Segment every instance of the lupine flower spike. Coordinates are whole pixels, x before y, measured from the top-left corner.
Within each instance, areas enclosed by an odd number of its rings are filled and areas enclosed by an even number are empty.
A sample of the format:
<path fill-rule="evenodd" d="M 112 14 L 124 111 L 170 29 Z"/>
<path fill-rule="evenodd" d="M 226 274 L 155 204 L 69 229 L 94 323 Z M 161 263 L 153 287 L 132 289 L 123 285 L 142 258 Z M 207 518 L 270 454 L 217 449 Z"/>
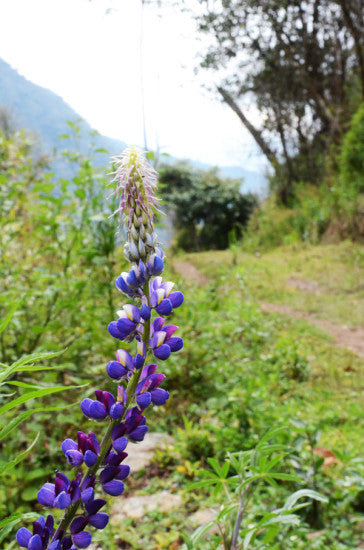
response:
<path fill-rule="evenodd" d="M 129 272 L 122 272 L 115 282 L 117 289 L 129 300 L 116 313 L 117 317 L 108 324 L 108 332 L 115 340 L 135 345 L 135 349 L 117 349 L 116 358 L 109 361 L 106 366 L 106 373 L 115 384 L 115 392 L 110 392 L 99 389 L 94 390 L 95 398 L 87 397 L 81 403 L 81 410 L 86 417 L 99 423 L 107 423 L 106 431 L 100 437 L 91 431 L 88 435 L 78 430 L 76 439 L 65 439 L 61 446 L 66 463 L 77 470 L 68 476 L 58 471 L 53 481 L 49 481 L 40 488 L 37 497 L 40 504 L 46 507 L 60 508 L 65 514 L 56 529 L 53 517 L 49 514 L 46 520 L 42 517 L 33 522 L 33 532 L 23 527 L 17 531 L 16 539 L 19 546 L 31 550 L 74 550 L 86 548 L 90 545 L 92 536 L 88 528 L 104 529 L 110 519 L 102 509 L 106 502 L 103 495 L 120 496 L 124 490 L 124 482 L 130 473 L 130 467 L 122 463 L 127 456 L 126 450 L 129 443 L 142 441 L 148 431 L 147 420 L 144 413 L 152 405 L 164 405 L 169 398 L 169 392 L 160 386 L 165 383 L 165 375 L 159 372 L 156 362 L 148 362 L 148 356 L 152 354 L 157 359 L 166 360 L 172 352 L 178 352 L 183 346 L 182 338 L 175 336 L 178 326 L 164 323 L 166 318 L 183 303 L 183 293 L 175 290 L 172 282 L 163 282 L 161 275 L 164 269 L 164 253 L 158 244 L 154 226 L 154 215 L 159 201 L 155 195 L 157 175 L 142 152 L 134 148 L 129 148 L 113 161 L 116 167 L 113 180 L 116 184 L 115 194 L 121 199 L 117 210 L 127 230 L 127 241 L 124 248 L 125 255 L 131 266 Z"/>

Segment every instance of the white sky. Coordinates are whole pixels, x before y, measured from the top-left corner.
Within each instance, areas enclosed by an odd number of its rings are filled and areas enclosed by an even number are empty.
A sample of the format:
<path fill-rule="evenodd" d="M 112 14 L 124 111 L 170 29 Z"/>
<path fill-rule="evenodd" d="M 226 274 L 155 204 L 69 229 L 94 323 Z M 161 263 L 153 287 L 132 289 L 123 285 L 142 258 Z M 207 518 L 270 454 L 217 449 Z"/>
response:
<path fill-rule="evenodd" d="M 0 0 L 0 56 L 28 79 L 57 93 L 96 129 L 105 135 L 123 140 L 129 144 L 143 145 L 142 105 L 140 73 L 141 0 Z M 203 47 L 196 35 L 195 25 L 190 16 L 171 7 L 166 10 L 147 4 L 144 9 L 143 40 L 143 69 L 147 138 L 148 148 L 155 148 L 157 141 L 162 151 L 178 157 L 185 157 L 213 164 L 236 165 L 264 173 L 265 163 L 250 136 L 232 111 L 201 86 L 205 75 L 195 75 L 193 70 L 197 63 L 196 53 Z"/>

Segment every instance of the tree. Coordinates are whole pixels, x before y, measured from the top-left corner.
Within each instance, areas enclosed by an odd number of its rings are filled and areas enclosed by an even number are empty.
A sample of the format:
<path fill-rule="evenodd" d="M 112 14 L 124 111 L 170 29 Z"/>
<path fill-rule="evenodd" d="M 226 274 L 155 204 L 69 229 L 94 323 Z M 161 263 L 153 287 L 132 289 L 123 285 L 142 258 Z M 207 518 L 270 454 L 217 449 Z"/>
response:
<path fill-rule="evenodd" d="M 252 195 L 243 195 L 240 190 L 241 180 L 221 179 L 216 168 L 208 171 L 196 170 L 185 164 L 180 164 L 176 166 L 164 166 L 160 171 L 160 182 L 164 185 L 162 189 L 162 196 L 166 203 L 168 208 L 175 213 L 174 220 L 177 231 L 177 244 L 186 250 L 223 249 L 229 247 L 229 235 L 233 230 L 238 238 L 241 234 L 257 201 L 256 197 Z"/>
<path fill-rule="evenodd" d="M 210 44 L 201 61 L 201 68 L 218 72 L 219 80 L 216 89 L 223 100 L 238 116 L 274 169 L 280 185 L 278 191 L 283 202 L 287 204 L 293 192 L 293 183 L 299 179 L 314 183 L 320 180 L 323 170 L 322 156 L 335 144 L 339 143 L 350 109 L 350 91 L 357 82 L 361 82 L 361 93 L 364 98 L 364 37 L 363 33 L 364 3 L 360 0 L 285 0 L 217 0 L 213 2 L 198 0 L 204 11 L 197 16 L 199 31 L 208 36 Z M 251 122 L 246 114 L 246 107 L 254 103 L 260 112 L 260 126 Z"/>

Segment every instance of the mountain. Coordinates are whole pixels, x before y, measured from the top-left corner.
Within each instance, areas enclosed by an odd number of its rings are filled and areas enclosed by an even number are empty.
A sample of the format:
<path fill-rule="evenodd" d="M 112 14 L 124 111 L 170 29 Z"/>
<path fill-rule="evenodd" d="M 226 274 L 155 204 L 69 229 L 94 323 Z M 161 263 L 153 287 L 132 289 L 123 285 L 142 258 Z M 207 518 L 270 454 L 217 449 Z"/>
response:
<path fill-rule="evenodd" d="M 17 128 L 25 128 L 37 137 L 39 147 L 42 152 L 52 153 L 56 149 L 60 150 L 67 148 L 77 150 L 86 155 L 94 143 L 95 148 L 106 150 L 110 153 L 99 154 L 97 164 L 101 165 L 109 163 L 109 156 L 119 154 L 127 145 L 122 141 L 97 134 L 86 121 L 81 118 L 62 98 L 53 92 L 29 81 L 10 66 L 10 65 L 0 58 L 0 106 L 4 107 L 8 112 L 12 121 Z M 67 121 L 77 123 L 82 121 L 81 132 L 77 139 L 77 145 L 60 139 L 59 136 L 72 134 Z M 63 177 L 67 177 L 64 172 L 67 163 L 59 157 L 55 164 L 57 171 L 61 169 Z"/>
<path fill-rule="evenodd" d="M 110 155 L 115 155 L 121 152 L 127 145 L 122 141 L 98 134 L 96 133 L 86 121 L 59 96 L 50 90 L 32 83 L 22 76 L 5 61 L 0 58 L 0 106 L 8 110 L 17 128 L 24 128 L 38 136 L 40 151 L 52 154 L 55 149 L 60 150 L 67 148 L 75 150 L 87 155 L 93 144 L 96 149 L 104 149 L 109 152 L 97 154 L 97 166 L 108 165 Z M 227 167 L 220 167 L 220 171 L 223 176 L 239 179 L 243 177 L 242 191 L 247 192 L 255 192 L 262 195 L 267 187 L 266 179 L 263 175 L 235 166 Z M 77 122 L 82 121 L 82 131 L 73 146 L 69 143 L 59 139 L 60 135 L 70 134 L 70 128 L 66 121 Z M 56 173 L 67 178 L 73 174 L 69 164 L 59 155 L 52 165 Z M 189 161 L 195 168 L 211 169 L 210 165 Z M 176 161 L 173 157 L 169 157 L 168 163 Z"/>

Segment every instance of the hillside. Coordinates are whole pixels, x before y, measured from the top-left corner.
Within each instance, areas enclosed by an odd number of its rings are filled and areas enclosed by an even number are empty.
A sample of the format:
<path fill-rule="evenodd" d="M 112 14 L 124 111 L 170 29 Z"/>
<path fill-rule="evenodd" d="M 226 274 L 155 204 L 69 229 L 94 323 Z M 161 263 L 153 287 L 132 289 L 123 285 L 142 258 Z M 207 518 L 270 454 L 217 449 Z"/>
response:
<path fill-rule="evenodd" d="M 59 96 L 50 90 L 35 84 L 23 77 L 4 60 L 0 59 L 0 105 L 6 108 L 10 113 L 17 127 L 22 128 L 27 128 L 39 138 L 39 144 L 43 152 L 51 153 L 56 149 L 64 148 L 64 143 L 59 139 L 60 135 L 69 133 L 68 120 L 73 122 L 82 120 L 78 113 Z M 87 121 L 83 120 L 82 125 L 82 135 L 77 143 L 77 150 L 84 154 L 88 152 L 93 141 L 97 148 L 106 149 L 110 154 L 99 154 L 97 164 L 102 165 L 109 163 L 109 156 L 117 154 L 126 146 L 126 142 L 101 135 L 91 137 L 90 133 L 94 131 Z M 254 191 L 260 193 L 266 189 L 266 180 L 264 176 L 255 172 L 247 170 L 239 166 L 227 166 L 221 167 L 221 171 L 224 176 L 245 179 L 242 188 L 244 192 Z M 53 168 L 64 176 L 69 176 L 68 172 L 69 168 L 59 157 Z M 210 168 L 210 166 L 201 163 L 191 163 L 197 168 Z M 177 160 L 169 156 L 170 162 Z"/>

